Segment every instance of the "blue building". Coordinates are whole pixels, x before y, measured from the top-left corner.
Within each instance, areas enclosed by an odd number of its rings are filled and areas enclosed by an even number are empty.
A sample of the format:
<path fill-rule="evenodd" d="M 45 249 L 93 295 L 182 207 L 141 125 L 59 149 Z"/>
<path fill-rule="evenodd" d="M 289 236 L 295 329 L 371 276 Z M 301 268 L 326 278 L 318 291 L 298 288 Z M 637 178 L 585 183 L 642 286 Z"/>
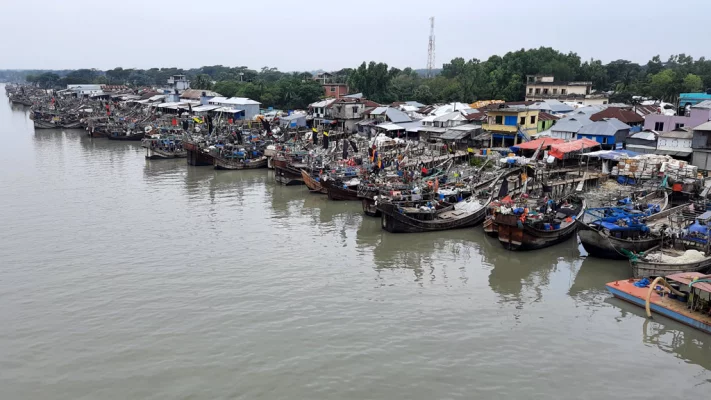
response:
<path fill-rule="evenodd" d="M 600 143 L 603 149 L 609 149 L 620 148 L 625 142 L 630 132 L 631 127 L 615 118 L 605 119 L 585 125 L 579 128 L 576 135 L 576 139 L 586 138 Z"/>

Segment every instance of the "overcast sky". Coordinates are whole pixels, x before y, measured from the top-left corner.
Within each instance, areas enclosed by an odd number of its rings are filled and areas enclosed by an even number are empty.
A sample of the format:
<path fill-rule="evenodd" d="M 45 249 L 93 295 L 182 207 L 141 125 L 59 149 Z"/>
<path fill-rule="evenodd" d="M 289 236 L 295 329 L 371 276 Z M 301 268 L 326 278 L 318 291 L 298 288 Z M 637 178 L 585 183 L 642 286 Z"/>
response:
<path fill-rule="evenodd" d="M 39 69 L 180 67 L 187 68 L 219 64 L 230 66 L 245 65 L 255 69 L 265 66 L 276 67 L 283 71 L 330 70 L 356 66 L 366 60 L 382 61 L 392 66 L 422 68 L 426 66 L 430 16 L 435 16 L 436 66 L 457 57 L 485 59 L 492 55 L 523 48 L 549 46 L 559 50 L 577 52 L 583 59 L 596 58 L 606 62 L 622 58 L 642 63 L 659 53 L 665 60 L 670 54 L 685 53 L 696 57 L 711 57 L 711 35 L 708 30 L 708 19 L 711 14 L 711 0 L 687 0 L 680 2 L 665 0 L 508 0 L 504 1 L 478 0 L 349 0 L 254 1 L 244 0 L 127 0 L 111 1 L 89 0 L 0 0 L 0 69 Z"/>

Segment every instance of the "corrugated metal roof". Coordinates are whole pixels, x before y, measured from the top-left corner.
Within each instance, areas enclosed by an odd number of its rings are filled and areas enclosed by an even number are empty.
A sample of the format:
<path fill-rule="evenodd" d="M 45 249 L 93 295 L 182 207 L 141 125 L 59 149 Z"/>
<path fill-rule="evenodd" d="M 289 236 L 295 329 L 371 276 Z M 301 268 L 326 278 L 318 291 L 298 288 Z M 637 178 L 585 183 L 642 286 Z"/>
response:
<path fill-rule="evenodd" d="M 649 131 L 641 131 L 630 136 L 630 138 L 634 139 L 647 140 L 653 141 L 656 140 L 656 136 L 655 132 Z"/>
<path fill-rule="evenodd" d="M 627 129 L 628 131 L 630 128 L 629 126 L 613 118 L 613 119 L 597 121 L 582 127 L 577 131 L 578 134 L 598 136 L 614 136 L 618 131 Z"/>
<path fill-rule="evenodd" d="M 692 107 L 692 108 L 696 108 L 711 109 L 711 100 L 705 100 L 693 106 Z"/>
<path fill-rule="evenodd" d="M 711 121 L 704 123 L 692 129 L 699 131 L 711 131 Z"/>
<path fill-rule="evenodd" d="M 258 105 L 262 103 L 246 98 L 232 97 L 228 98 L 224 97 L 215 97 L 209 100 L 209 104 L 220 104 L 243 105 Z"/>

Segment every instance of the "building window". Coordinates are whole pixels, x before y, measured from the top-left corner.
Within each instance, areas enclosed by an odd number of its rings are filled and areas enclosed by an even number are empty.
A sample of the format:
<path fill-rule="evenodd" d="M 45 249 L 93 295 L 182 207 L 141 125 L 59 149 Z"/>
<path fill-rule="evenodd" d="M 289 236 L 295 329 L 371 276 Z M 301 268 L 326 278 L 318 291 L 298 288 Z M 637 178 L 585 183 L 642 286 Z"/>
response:
<path fill-rule="evenodd" d="M 530 122 L 531 124 L 535 124 L 536 122 L 536 118 L 535 116 L 531 116 L 530 118 Z"/>
<path fill-rule="evenodd" d="M 524 124 L 525 126 L 526 120 L 525 116 L 521 116 L 523 117 L 520 117 L 520 120 L 519 125 L 523 126 Z"/>
<path fill-rule="evenodd" d="M 529 88 L 528 90 L 528 94 L 532 94 L 533 92 L 533 88 Z"/>
<path fill-rule="evenodd" d="M 603 137 L 602 140 L 602 144 L 607 144 L 608 140 L 608 138 L 607 137 Z"/>
<path fill-rule="evenodd" d="M 664 129 L 664 123 L 662 122 L 655 122 L 655 126 L 654 130 L 657 131 L 663 131 Z"/>
<path fill-rule="evenodd" d="M 553 88 L 552 91 L 552 92 L 554 95 L 557 94 L 558 89 L 557 88 Z"/>
<path fill-rule="evenodd" d="M 543 94 L 547 94 L 546 95 L 549 93 L 549 89 L 545 88 L 544 90 L 543 88 Z"/>
<path fill-rule="evenodd" d="M 541 93 L 541 89 L 540 88 L 536 88 L 535 90 L 535 94 L 539 94 Z"/>
<path fill-rule="evenodd" d="M 500 116 L 495 116 L 495 124 L 500 125 L 503 123 L 503 117 L 499 115 Z"/>
<path fill-rule="evenodd" d="M 334 87 L 330 87 L 330 92 L 336 92 L 336 88 Z"/>
<path fill-rule="evenodd" d="M 509 126 L 516 126 L 517 124 L 517 120 L 518 120 L 516 116 L 506 116 L 504 120 L 504 125 Z"/>
<path fill-rule="evenodd" d="M 677 130 L 684 127 L 686 125 L 683 123 L 676 123 L 675 125 L 675 129 L 677 129 Z"/>
<path fill-rule="evenodd" d="M 358 106 L 353 106 L 352 110 L 354 114 L 357 114 L 358 112 Z"/>
<path fill-rule="evenodd" d="M 567 89 L 561 89 L 561 94 L 563 95 L 567 94 Z"/>

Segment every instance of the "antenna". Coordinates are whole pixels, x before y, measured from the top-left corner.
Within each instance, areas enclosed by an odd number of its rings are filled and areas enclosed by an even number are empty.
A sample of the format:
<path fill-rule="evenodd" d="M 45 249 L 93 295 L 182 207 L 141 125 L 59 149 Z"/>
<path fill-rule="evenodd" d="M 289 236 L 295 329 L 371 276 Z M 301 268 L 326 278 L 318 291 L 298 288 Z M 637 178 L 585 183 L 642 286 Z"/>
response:
<path fill-rule="evenodd" d="M 430 16 L 430 32 L 428 48 L 427 74 L 428 79 L 429 78 L 433 77 L 433 72 L 435 61 L 435 45 L 434 24 L 435 18 Z"/>

